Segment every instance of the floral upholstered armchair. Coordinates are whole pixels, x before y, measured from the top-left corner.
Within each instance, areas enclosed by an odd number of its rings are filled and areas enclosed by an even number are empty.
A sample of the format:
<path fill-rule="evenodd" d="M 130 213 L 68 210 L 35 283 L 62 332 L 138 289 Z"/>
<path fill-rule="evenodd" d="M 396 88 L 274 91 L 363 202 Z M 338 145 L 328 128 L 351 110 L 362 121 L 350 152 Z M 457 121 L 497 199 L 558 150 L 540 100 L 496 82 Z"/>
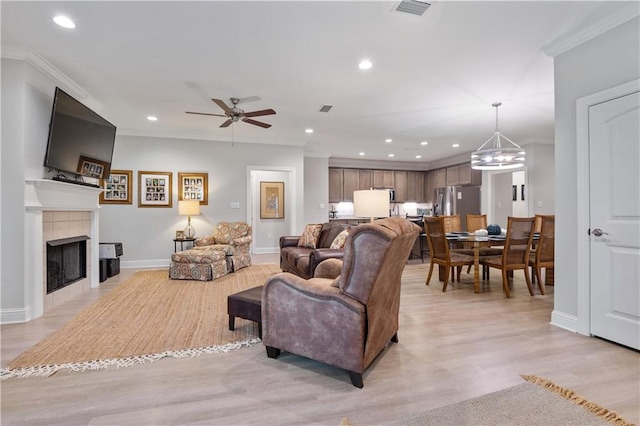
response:
<path fill-rule="evenodd" d="M 250 245 L 252 241 L 252 227 L 244 222 L 221 222 L 215 226 L 212 236 L 208 237 L 197 238 L 194 243 L 194 249 L 198 249 L 202 248 L 219 250 L 225 253 L 228 265 L 231 272 L 251 265 Z"/>

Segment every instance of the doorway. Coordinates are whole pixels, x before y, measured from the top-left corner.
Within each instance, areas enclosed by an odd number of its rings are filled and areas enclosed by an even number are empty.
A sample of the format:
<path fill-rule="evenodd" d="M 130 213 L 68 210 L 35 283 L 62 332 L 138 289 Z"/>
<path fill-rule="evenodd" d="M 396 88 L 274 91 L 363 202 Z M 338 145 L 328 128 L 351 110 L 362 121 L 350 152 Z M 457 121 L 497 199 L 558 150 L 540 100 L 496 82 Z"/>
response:
<path fill-rule="evenodd" d="M 253 229 L 253 239 L 251 249 L 253 254 L 274 253 L 279 253 L 279 237 L 283 235 L 292 235 L 295 225 L 295 210 L 296 200 L 293 184 L 293 169 L 284 167 L 280 168 L 254 167 L 248 167 L 248 188 L 247 215 Z M 281 202 L 284 213 L 283 217 L 277 217 L 273 218 L 268 215 L 261 214 L 261 182 L 271 182 L 282 183 L 283 195 Z"/>
<path fill-rule="evenodd" d="M 636 161 L 640 153 L 638 142 L 640 135 L 640 79 L 632 82 L 577 100 L 578 151 L 578 212 L 577 216 L 578 232 L 578 264 L 586 266 L 578 269 L 578 330 L 581 334 L 594 335 L 636 349 L 640 349 L 640 196 L 636 188 L 640 177 Z"/>

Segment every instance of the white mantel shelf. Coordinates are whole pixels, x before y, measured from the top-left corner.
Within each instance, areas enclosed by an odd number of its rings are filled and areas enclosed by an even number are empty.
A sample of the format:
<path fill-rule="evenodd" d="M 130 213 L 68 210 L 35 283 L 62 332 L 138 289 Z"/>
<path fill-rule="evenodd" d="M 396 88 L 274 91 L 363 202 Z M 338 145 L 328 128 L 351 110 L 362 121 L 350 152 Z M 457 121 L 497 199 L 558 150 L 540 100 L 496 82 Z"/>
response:
<path fill-rule="evenodd" d="M 95 210 L 99 209 L 98 196 L 104 189 L 87 186 L 74 184 L 46 179 L 26 179 L 25 206 L 26 210 L 67 210 L 72 211 L 76 210 L 80 211 Z"/>

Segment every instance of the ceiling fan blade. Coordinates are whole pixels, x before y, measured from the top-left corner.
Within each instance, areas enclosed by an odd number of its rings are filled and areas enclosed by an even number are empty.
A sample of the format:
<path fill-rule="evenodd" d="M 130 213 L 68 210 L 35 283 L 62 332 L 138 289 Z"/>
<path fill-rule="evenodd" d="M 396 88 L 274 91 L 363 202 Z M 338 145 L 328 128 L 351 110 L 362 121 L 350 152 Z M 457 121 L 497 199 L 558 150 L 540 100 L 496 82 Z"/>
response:
<path fill-rule="evenodd" d="M 269 128 L 272 126 L 269 124 L 265 123 L 248 118 L 244 118 L 241 120 L 247 123 L 259 126 L 265 128 Z"/>
<path fill-rule="evenodd" d="M 233 120 L 231 119 L 226 120 L 222 125 L 219 126 L 222 128 L 230 126 L 233 122 Z"/>
<path fill-rule="evenodd" d="M 230 114 L 228 115 L 233 115 L 233 112 L 225 102 L 221 100 L 217 99 L 213 99 L 211 100 L 226 112 L 224 113 Z"/>
<path fill-rule="evenodd" d="M 202 115 L 211 116 L 226 117 L 226 115 L 216 114 L 210 113 L 196 112 L 186 111 L 187 114 L 191 114 Z"/>
<path fill-rule="evenodd" d="M 255 111 L 249 112 L 245 112 L 245 117 L 255 117 L 257 116 L 272 115 L 277 113 L 272 109 L 266 109 L 264 110 Z"/>

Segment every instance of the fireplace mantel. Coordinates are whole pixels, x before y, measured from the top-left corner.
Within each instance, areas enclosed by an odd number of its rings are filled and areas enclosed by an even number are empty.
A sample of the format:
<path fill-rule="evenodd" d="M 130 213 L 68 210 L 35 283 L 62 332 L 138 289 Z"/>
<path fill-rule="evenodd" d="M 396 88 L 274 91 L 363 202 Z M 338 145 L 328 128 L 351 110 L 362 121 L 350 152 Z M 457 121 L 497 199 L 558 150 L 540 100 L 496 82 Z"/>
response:
<path fill-rule="evenodd" d="M 25 264 L 25 280 L 27 309 L 24 315 L 24 322 L 40 317 L 44 312 L 44 275 L 46 270 L 43 261 L 45 246 L 43 239 L 43 213 L 47 211 L 75 211 L 90 212 L 91 219 L 90 232 L 90 263 L 91 267 L 89 277 L 91 287 L 99 287 L 99 208 L 98 197 L 102 189 L 93 187 L 62 182 L 45 179 L 27 179 L 25 183 L 25 210 L 26 214 L 25 239 L 25 253 L 27 257 Z"/>

